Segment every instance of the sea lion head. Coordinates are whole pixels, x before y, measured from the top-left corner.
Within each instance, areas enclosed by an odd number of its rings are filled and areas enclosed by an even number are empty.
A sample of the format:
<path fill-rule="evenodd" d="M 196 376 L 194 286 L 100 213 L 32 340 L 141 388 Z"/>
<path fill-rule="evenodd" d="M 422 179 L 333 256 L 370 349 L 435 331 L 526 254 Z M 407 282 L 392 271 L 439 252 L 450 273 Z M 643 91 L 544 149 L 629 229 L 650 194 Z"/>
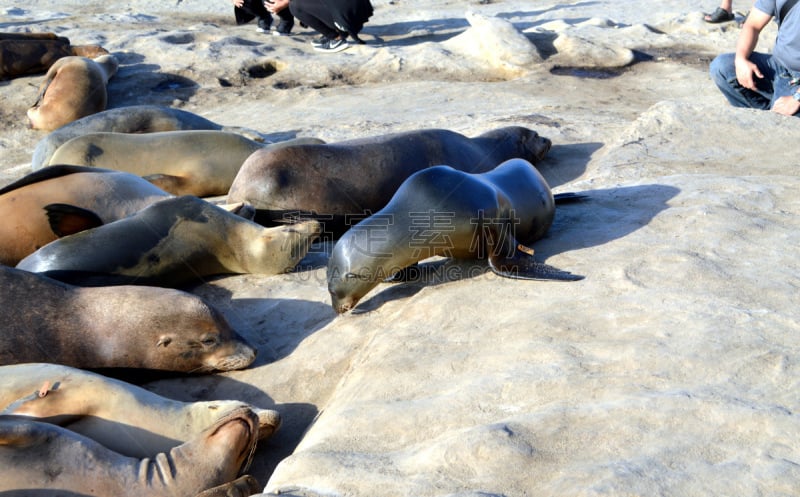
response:
<path fill-rule="evenodd" d="M 327 269 L 327 281 L 333 309 L 340 314 L 353 309 L 364 296 L 381 282 L 406 266 L 397 262 L 397 252 L 402 244 L 392 247 L 383 242 L 388 241 L 384 226 L 376 226 L 371 223 L 372 219 L 367 219 L 353 227 L 337 242 L 332 251 Z"/>
<path fill-rule="evenodd" d="M 250 365 L 255 360 L 256 352 L 239 334 L 235 332 L 224 317 L 214 308 L 201 301 L 192 308 L 175 317 L 174 321 L 159 333 L 156 340 L 149 351 L 148 355 L 153 364 L 163 365 L 163 369 L 168 369 L 196 373 L 201 373 L 242 369 Z"/>
<path fill-rule="evenodd" d="M 519 138 L 520 148 L 526 152 L 523 158 L 535 164 L 543 160 L 551 148 L 552 144 L 551 140 L 538 134 L 535 130 L 522 127 L 512 127 L 513 134 Z"/>
<path fill-rule="evenodd" d="M 241 369 L 251 365 L 257 352 L 232 327 L 219 311 L 200 297 L 180 290 L 155 287 L 124 285 L 80 289 L 77 303 L 82 309 L 81 320 L 83 329 L 91 329 L 95 337 L 92 347 L 99 362 L 106 367 L 124 367 L 195 373 Z"/>

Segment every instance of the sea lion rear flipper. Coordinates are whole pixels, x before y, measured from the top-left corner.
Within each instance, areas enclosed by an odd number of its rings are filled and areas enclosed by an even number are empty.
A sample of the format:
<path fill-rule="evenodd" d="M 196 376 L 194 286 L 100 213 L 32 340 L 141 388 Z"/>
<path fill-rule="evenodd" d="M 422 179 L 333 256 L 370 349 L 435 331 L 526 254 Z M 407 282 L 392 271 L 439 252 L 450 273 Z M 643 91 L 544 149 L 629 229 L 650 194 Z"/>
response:
<path fill-rule="evenodd" d="M 68 204 L 63 204 L 55 203 L 44 206 L 51 229 L 58 237 L 62 237 L 100 226 L 104 224 L 98 215 L 90 210 Z"/>
<path fill-rule="evenodd" d="M 532 250 L 521 245 L 517 245 L 512 256 L 508 258 L 502 254 L 492 254 L 489 258 L 489 265 L 493 272 L 501 276 L 514 279 L 543 280 L 570 281 L 576 281 L 584 279 L 584 276 L 575 274 L 538 262 L 534 259 Z"/>
<path fill-rule="evenodd" d="M 582 201 L 588 197 L 588 195 L 574 192 L 565 192 L 563 193 L 559 193 L 554 195 L 554 199 L 555 203 L 559 205 L 577 202 Z"/>
<path fill-rule="evenodd" d="M 176 195 L 181 195 L 184 189 L 188 184 L 188 180 L 184 177 L 159 173 L 143 176 L 143 178 L 149 182 L 167 192 Z"/>

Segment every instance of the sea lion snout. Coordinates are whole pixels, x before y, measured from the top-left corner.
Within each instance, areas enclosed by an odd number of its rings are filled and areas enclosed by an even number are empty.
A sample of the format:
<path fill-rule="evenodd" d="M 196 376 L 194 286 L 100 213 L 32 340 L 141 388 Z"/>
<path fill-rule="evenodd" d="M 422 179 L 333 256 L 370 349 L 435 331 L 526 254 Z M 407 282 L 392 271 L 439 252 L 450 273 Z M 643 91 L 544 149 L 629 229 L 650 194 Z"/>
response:
<path fill-rule="evenodd" d="M 237 337 L 229 346 L 222 347 L 215 353 L 209 356 L 204 363 L 205 368 L 210 371 L 229 371 L 243 369 L 249 366 L 255 359 L 257 353 L 256 350 L 242 339 Z"/>

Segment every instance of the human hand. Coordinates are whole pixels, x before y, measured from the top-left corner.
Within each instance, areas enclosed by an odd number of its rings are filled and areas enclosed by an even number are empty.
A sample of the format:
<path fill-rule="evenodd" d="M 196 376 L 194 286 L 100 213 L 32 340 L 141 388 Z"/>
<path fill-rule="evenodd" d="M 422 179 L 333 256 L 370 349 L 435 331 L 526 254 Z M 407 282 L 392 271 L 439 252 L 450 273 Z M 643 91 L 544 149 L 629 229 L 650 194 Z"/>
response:
<path fill-rule="evenodd" d="M 797 113 L 800 109 L 800 103 L 791 96 L 784 96 L 777 98 L 771 110 L 780 114 L 788 116 L 791 116 Z"/>
<path fill-rule="evenodd" d="M 757 65 L 747 59 L 737 58 L 735 60 L 735 65 L 737 80 L 742 86 L 751 90 L 756 91 L 757 89 L 754 76 L 760 79 L 764 77 L 762 73 L 758 69 Z"/>
<path fill-rule="evenodd" d="M 231 0 L 231 2 L 235 7 L 240 8 L 243 6 L 244 0 Z"/>
<path fill-rule="evenodd" d="M 264 5 L 267 10 L 271 13 L 276 14 L 289 6 L 289 0 L 264 0 Z"/>

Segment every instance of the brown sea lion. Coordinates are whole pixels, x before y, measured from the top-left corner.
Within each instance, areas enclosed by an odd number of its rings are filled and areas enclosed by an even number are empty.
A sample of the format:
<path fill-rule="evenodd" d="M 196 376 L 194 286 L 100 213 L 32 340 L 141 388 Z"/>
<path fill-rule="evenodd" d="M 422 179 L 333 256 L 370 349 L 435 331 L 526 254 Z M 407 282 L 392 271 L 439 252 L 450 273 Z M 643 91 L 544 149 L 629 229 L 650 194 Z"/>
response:
<path fill-rule="evenodd" d="M 221 313 L 197 296 L 178 290 L 139 286 L 88 288 L 74 287 L 43 276 L 0 265 L 0 320 L 4 323 L 0 341 L 0 365 L 34 362 L 51 362 L 79 368 L 138 368 L 195 373 L 241 369 L 251 365 L 256 352 L 231 327 Z"/>
<path fill-rule="evenodd" d="M 578 280 L 582 277 L 536 262 L 532 250 L 524 246 L 539 239 L 547 232 L 554 218 L 555 200 L 547 183 L 533 165 L 523 159 L 512 159 L 485 173 L 471 174 L 445 166 L 432 167 L 414 174 L 403 183 L 386 207 L 351 228 L 334 246 L 327 270 L 328 287 L 334 309 L 338 314 L 350 310 L 372 289 L 387 278 L 421 260 L 434 256 L 443 256 L 470 259 L 488 259 L 491 270 L 504 277 L 528 279 Z"/>
<path fill-rule="evenodd" d="M 82 285 L 138 284 L 160 286 L 179 286 L 201 282 L 210 275 L 239 273 L 278 274 L 292 270 L 305 255 L 320 232 L 319 223 L 313 220 L 274 228 L 266 228 L 196 197 L 183 196 L 170 198 L 153 204 L 129 217 L 59 239 L 43 247 L 20 261 L 18 268 L 40 273 L 65 282 Z M 79 212 L 67 214 L 78 216 Z M 62 209 L 66 206 L 53 206 Z"/>
<path fill-rule="evenodd" d="M 253 141 L 237 133 L 211 130 L 181 130 L 140 134 L 103 132 L 89 133 L 73 138 L 60 146 L 49 160 L 49 164 L 69 164 L 90 166 L 129 172 L 143 177 L 160 188 L 175 195 L 193 195 L 201 197 L 226 195 L 243 162 L 256 150 L 307 144 L 320 144 L 325 142 L 314 138 L 302 138 L 269 144 Z"/>
<path fill-rule="evenodd" d="M 29 174 L 19 180 L 0 189 L 0 231 L 0 264 L 15 266 L 19 261 L 39 248 L 57 238 L 50 225 L 44 209 L 46 205 L 54 203 L 69 204 L 95 212 L 101 225 L 128 216 L 157 201 L 169 198 L 169 194 L 134 174 L 88 167 L 70 166 L 53 166 Z"/>
<path fill-rule="evenodd" d="M 117 72 L 118 60 L 110 54 L 91 59 L 86 57 L 72 56 L 60 58 L 49 68 L 44 80 L 39 89 L 39 93 L 34 104 L 27 112 L 31 128 L 50 131 L 83 117 L 105 110 L 107 103 L 107 82 Z"/>
<path fill-rule="evenodd" d="M 84 45 L 72 46 L 68 38 L 58 36 L 53 33 L 0 33 L 0 80 L 21 76 L 44 73 L 60 58 L 70 56 L 80 56 L 93 58 L 109 53 L 98 45 Z"/>
<path fill-rule="evenodd" d="M 522 158 L 536 164 L 550 149 L 551 141 L 526 128 L 513 126 L 496 129 L 472 138 L 448 130 L 428 129 L 376 136 L 320 145 L 301 145 L 272 150 L 257 151 L 244 162 L 227 195 L 230 202 L 246 201 L 257 209 L 257 220 L 265 224 L 288 216 L 313 217 L 325 222 L 325 232 L 338 236 L 357 221 L 385 206 L 402 182 L 413 173 L 432 166 L 445 164 L 472 173 L 484 172 L 511 158 Z"/>
<path fill-rule="evenodd" d="M 111 109 L 91 115 L 70 123 L 50 133 L 36 144 L 31 163 L 32 169 L 36 170 L 48 164 L 50 158 L 57 148 L 74 137 L 94 132 L 143 133 L 182 130 L 220 130 L 238 133 L 257 141 L 264 139 L 259 132 L 239 127 L 221 125 L 188 111 L 168 107 L 152 105 L 135 105 Z"/>
<path fill-rule="evenodd" d="M 236 408 L 249 407 L 259 416 L 259 439 L 269 438 L 280 426 L 280 416 L 277 411 L 252 407 L 240 401 L 226 400 L 195 402 L 183 402 L 166 398 L 134 385 L 80 369 L 50 363 L 30 363 L 0 366 L 0 413 L 18 415 L 56 424 L 87 437 L 120 454 L 132 457 L 151 457 L 188 441 Z"/>
<path fill-rule="evenodd" d="M 205 491 L 233 481 L 249 466 L 258 436 L 258 419 L 250 409 L 242 407 L 234 410 L 191 440 L 172 449 L 168 452 L 141 459 L 124 456 L 108 449 L 90 439 L 56 425 L 27 419 L 13 415 L 0 415 L 0 493 L 9 492 L 3 495 L 40 495 L 116 497 L 162 497 L 195 496 Z"/>

